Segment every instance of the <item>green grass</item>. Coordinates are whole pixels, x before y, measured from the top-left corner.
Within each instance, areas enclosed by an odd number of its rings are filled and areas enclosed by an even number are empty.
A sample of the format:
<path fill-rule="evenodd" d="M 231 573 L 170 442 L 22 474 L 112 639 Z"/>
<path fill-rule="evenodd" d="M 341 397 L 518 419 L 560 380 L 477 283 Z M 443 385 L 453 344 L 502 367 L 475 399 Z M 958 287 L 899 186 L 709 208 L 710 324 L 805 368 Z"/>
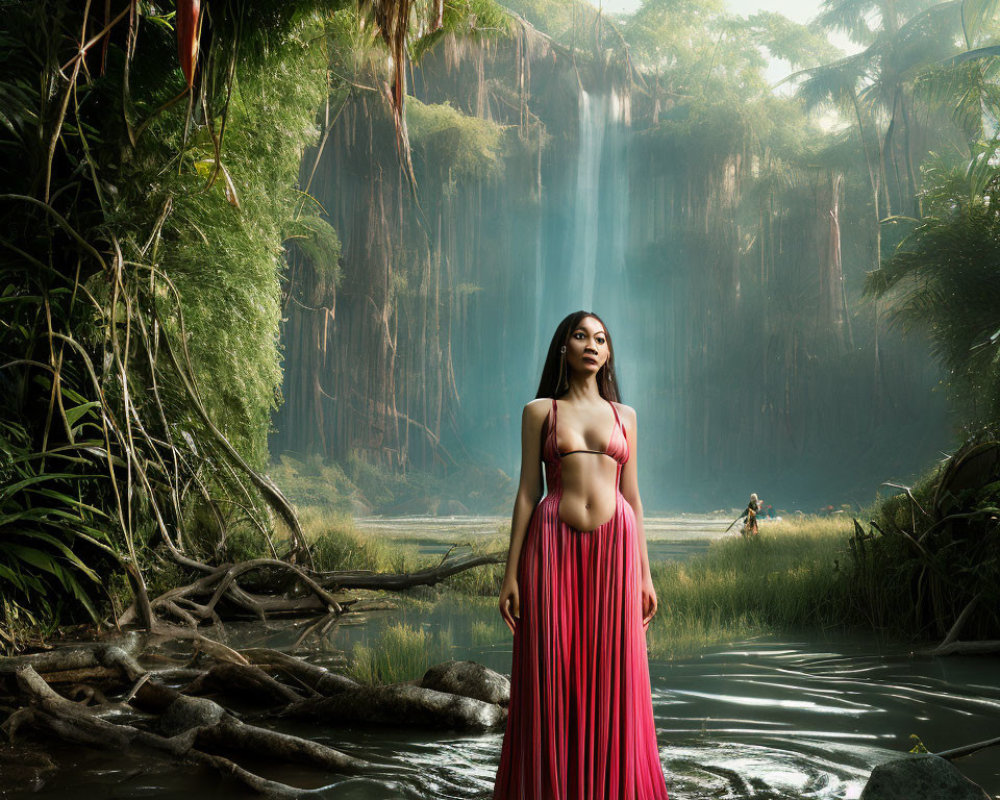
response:
<path fill-rule="evenodd" d="M 660 562 L 651 565 L 659 611 L 647 631 L 649 656 L 660 660 L 685 656 L 709 646 L 797 629 L 833 629 L 859 621 L 849 590 L 852 564 L 847 542 L 854 529 L 850 517 L 804 517 L 782 522 L 764 522 L 758 540 L 729 538 L 711 543 L 709 550 L 686 563 Z M 420 555 L 414 545 L 398 545 L 391 540 L 355 528 L 349 516 L 316 507 L 299 512 L 319 567 L 324 570 L 369 569 L 380 572 L 405 572 L 438 563 L 440 556 Z M 450 637 L 441 642 L 420 630 L 397 625 L 384 631 L 379 642 L 355 647 L 351 670 L 359 681 L 388 682 L 419 677 L 432 663 L 449 658 Z M 457 594 L 465 602 L 482 606 L 483 621 L 473 623 L 472 642 L 478 644 L 493 642 L 508 632 L 495 607 L 505 564 L 495 564 L 467 570 L 441 582 L 446 594 Z M 510 538 L 502 528 L 495 535 L 477 540 L 472 546 L 475 552 L 501 552 Z"/>
<path fill-rule="evenodd" d="M 647 643 L 651 657 L 669 658 L 695 651 L 701 647 L 797 628 L 829 628 L 843 625 L 852 615 L 848 590 L 850 562 L 847 541 L 853 528 L 850 518 L 803 517 L 797 520 L 765 523 L 757 540 L 734 538 L 713 542 L 708 551 L 684 564 L 672 562 L 654 563 L 651 568 L 659 609 L 649 627 Z"/>
<path fill-rule="evenodd" d="M 431 665 L 453 658 L 451 629 L 444 629 L 434 635 L 420 628 L 398 623 L 384 628 L 375 642 L 369 645 L 355 643 L 349 659 L 348 675 L 359 682 L 371 685 L 392 683 L 420 678 Z"/>

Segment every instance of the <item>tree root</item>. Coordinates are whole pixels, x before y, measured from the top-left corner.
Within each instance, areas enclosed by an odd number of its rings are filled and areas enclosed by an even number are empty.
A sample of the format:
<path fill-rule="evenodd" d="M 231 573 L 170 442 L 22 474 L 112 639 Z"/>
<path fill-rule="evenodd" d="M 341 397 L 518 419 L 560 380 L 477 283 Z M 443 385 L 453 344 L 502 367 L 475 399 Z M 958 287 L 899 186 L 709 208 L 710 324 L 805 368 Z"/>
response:
<path fill-rule="evenodd" d="M 943 644 L 931 649 L 920 651 L 919 655 L 936 657 L 956 654 L 961 655 L 979 655 L 1000 653 L 1000 640 L 985 640 L 983 641 L 953 641 L 947 644 Z"/>
<path fill-rule="evenodd" d="M 185 566 L 196 564 L 205 574 L 190 584 L 171 589 L 149 602 L 153 620 L 150 628 L 157 631 L 159 624 L 173 620 L 193 630 L 203 623 L 221 623 L 220 602 L 225 599 L 233 610 L 264 619 L 269 615 L 308 615 L 320 613 L 338 617 L 359 600 L 342 594 L 345 589 L 397 590 L 423 585 L 434 585 L 465 570 L 488 564 L 505 563 L 506 553 L 475 554 L 453 557 L 449 554 L 436 566 L 410 573 L 374 573 L 367 571 L 316 572 L 279 559 L 259 559 L 213 567 L 184 559 Z M 268 572 L 265 582 L 268 594 L 254 594 L 238 584 L 250 572 Z M 290 579 L 305 588 L 308 594 L 296 597 L 285 596 Z M 137 622 L 137 609 L 133 603 L 119 619 L 121 625 Z"/>
<path fill-rule="evenodd" d="M 282 712 L 282 716 L 299 719 L 332 721 L 338 723 L 355 722 L 465 730 L 489 730 L 497 727 L 506 719 L 505 710 L 500 706 L 471 698 L 408 684 L 396 684 L 384 686 L 355 685 L 321 698 L 307 699 L 291 705 Z"/>
<path fill-rule="evenodd" d="M 159 733 L 142 730 L 131 725 L 102 720 L 88 707 L 71 701 L 56 693 L 30 665 L 17 667 L 14 674 L 21 694 L 30 703 L 9 717 L 2 727 L 11 740 L 26 726 L 49 733 L 64 741 L 102 748 L 149 747 L 188 762 L 204 765 L 236 778 L 254 790 L 274 797 L 298 797 L 304 790 L 264 778 L 217 752 L 236 753 L 258 759 L 262 756 L 305 765 L 329 772 L 361 772 L 371 767 L 368 762 L 315 742 L 241 722 L 213 700 L 191 697 L 147 678 L 140 685 L 129 703 L 135 708 L 156 715 Z M 122 660 L 123 667 L 131 671 L 131 664 Z"/>
<path fill-rule="evenodd" d="M 1 727 L 13 743 L 18 732 L 28 729 L 69 742 L 103 749 L 150 748 L 187 763 L 198 764 L 232 776 L 255 791 L 274 797 L 295 797 L 309 790 L 269 780 L 248 767 L 264 759 L 312 767 L 326 783 L 328 773 L 362 773 L 374 767 L 370 762 L 312 741 L 243 722 L 212 697 L 234 695 L 258 704 L 264 714 L 334 723 L 384 724 L 483 731 L 500 727 L 506 720 L 509 685 L 504 678 L 472 661 L 448 662 L 430 668 L 421 681 L 371 687 L 276 650 L 254 647 L 239 652 L 207 639 L 191 629 L 175 628 L 173 632 L 190 641 L 213 662 L 207 669 L 177 668 L 177 661 L 168 659 L 164 670 L 148 671 L 138 661 L 135 636 L 122 647 L 112 643 L 66 648 L 0 661 L 0 695 L 6 690 L 15 707 Z M 166 678 L 188 680 L 183 689 L 172 688 L 162 681 Z M 119 721 L 143 716 L 142 727 Z M 51 684 L 68 687 L 60 694 Z M 76 703 L 66 695 L 82 698 Z"/>

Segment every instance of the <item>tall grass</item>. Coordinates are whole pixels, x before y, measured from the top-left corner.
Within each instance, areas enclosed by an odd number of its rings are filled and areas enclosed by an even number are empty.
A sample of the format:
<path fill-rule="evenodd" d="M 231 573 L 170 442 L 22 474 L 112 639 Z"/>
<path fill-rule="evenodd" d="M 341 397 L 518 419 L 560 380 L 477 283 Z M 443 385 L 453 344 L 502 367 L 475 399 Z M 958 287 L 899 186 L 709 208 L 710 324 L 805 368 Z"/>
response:
<path fill-rule="evenodd" d="M 713 542 L 708 551 L 686 563 L 663 562 L 650 565 L 658 603 L 658 612 L 649 627 L 647 643 L 651 656 L 665 659 L 709 644 L 799 628 L 830 628 L 842 626 L 852 618 L 850 591 L 850 556 L 847 542 L 853 526 L 850 518 L 804 517 L 796 520 L 763 523 L 758 539 L 729 538 Z"/>
<path fill-rule="evenodd" d="M 420 628 L 398 623 L 384 628 L 376 642 L 369 644 L 355 644 L 349 660 L 348 673 L 355 680 L 370 685 L 391 683 L 419 679 L 431 665 L 452 658 L 452 636 L 450 628 L 443 629 L 434 634 Z"/>

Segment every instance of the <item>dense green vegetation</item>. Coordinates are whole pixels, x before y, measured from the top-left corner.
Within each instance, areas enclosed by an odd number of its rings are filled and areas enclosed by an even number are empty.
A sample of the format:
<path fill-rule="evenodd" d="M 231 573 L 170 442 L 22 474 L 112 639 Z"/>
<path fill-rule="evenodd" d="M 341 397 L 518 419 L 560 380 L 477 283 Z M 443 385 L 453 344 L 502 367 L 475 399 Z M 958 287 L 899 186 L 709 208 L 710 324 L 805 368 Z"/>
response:
<path fill-rule="evenodd" d="M 171 9 L 147 3 L 130 16 L 128 4 L 112 4 L 106 21 L 75 3 L 6 3 L 2 9 L 3 125 L 0 272 L 0 360 L 1 454 L 0 579 L 5 587 L 0 631 L 11 646 L 21 623 L 67 620 L 82 608 L 98 619 L 111 604 L 106 592 L 113 574 L 128 574 L 135 597 L 142 599 L 156 549 L 174 553 L 178 560 L 224 556 L 226 533 L 272 524 L 266 504 L 294 519 L 279 492 L 257 472 L 268 462 L 266 435 L 278 397 L 281 246 L 288 230 L 336 238 L 324 222 L 304 216 L 294 181 L 303 147 L 318 134 L 313 120 L 324 90 L 323 22 L 311 4 L 253 4 L 255 24 L 247 26 L 240 3 L 215 8 L 206 16 L 194 89 L 187 93 L 178 60 Z"/>
<path fill-rule="evenodd" d="M 0 224 L 0 634 L 4 648 L 18 649 L 24 632 L 75 619 L 110 619 L 134 598 L 144 619 L 147 595 L 208 565 L 269 553 L 315 566 L 384 569 L 402 563 L 373 546 L 357 547 L 347 513 L 496 511 L 509 505 L 511 482 L 483 456 L 510 416 L 511 398 L 525 387 L 529 329 L 510 316 L 531 304 L 543 233 L 555 240 L 572 228 L 545 196 L 573 195 L 579 92 L 612 91 L 630 116 L 628 170 L 637 209 L 626 252 L 647 334 L 673 348 L 650 378 L 650 396 L 665 407 L 677 445 L 650 453 L 643 470 L 712 478 L 706 496 L 750 468 L 731 454 L 754 451 L 753 470 L 792 483 L 806 473 L 899 474 L 937 442 L 973 437 L 967 449 L 912 489 L 863 514 L 854 530 L 796 535 L 748 554 L 728 544 L 694 566 L 657 575 L 678 626 L 670 640 L 697 639 L 699 624 L 749 630 L 850 618 L 916 635 L 943 636 L 966 609 L 965 636 L 1000 636 L 995 607 L 998 473 L 992 461 L 1000 415 L 1000 234 L 993 196 L 999 184 L 996 4 L 829 1 L 816 26 L 798 26 L 774 13 L 735 18 L 714 0 L 649 0 L 631 17 L 611 18 L 576 0 L 498 4 L 476 0 L 414 10 L 393 42 L 382 10 L 318 2 L 213 5 L 206 18 L 191 91 L 177 61 L 172 4 L 112 2 L 106 18 L 70 2 L 7 2 L 0 10 Z M 945 370 L 957 436 L 929 428 L 936 416 L 916 393 L 932 383 Z M 789 94 L 775 93 L 764 76 L 765 52 L 802 71 Z M 830 29 L 846 30 L 864 49 L 842 57 L 825 40 Z M 300 520 L 286 497 L 342 516 Z M 492 573 L 484 569 L 455 583 L 488 595 Z M 473 415 L 461 401 L 486 386 L 496 388 Z M 856 449 L 890 426 L 893 447 Z M 780 572 L 796 589 L 779 598 L 769 589 Z M 839 125 L 822 126 L 813 110 L 836 114 Z M 925 332 L 932 347 L 901 337 Z"/>

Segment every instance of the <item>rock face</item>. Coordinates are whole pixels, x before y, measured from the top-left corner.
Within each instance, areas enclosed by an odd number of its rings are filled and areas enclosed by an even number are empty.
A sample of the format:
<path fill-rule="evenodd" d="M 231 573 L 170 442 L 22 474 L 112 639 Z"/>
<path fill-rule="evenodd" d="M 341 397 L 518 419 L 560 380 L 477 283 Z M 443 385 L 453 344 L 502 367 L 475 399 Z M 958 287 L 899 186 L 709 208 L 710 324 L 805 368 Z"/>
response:
<path fill-rule="evenodd" d="M 989 796 L 981 787 L 969 780 L 947 760 L 931 754 L 916 754 L 879 765 L 874 769 L 861 795 L 861 800 L 940 800 L 990 800 Z"/>
<path fill-rule="evenodd" d="M 468 660 L 460 661 L 453 660 L 437 664 L 428 669 L 419 683 L 422 687 L 464 696 L 503 706 L 509 704 L 510 683 L 508 678 L 474 661 Z"/>

